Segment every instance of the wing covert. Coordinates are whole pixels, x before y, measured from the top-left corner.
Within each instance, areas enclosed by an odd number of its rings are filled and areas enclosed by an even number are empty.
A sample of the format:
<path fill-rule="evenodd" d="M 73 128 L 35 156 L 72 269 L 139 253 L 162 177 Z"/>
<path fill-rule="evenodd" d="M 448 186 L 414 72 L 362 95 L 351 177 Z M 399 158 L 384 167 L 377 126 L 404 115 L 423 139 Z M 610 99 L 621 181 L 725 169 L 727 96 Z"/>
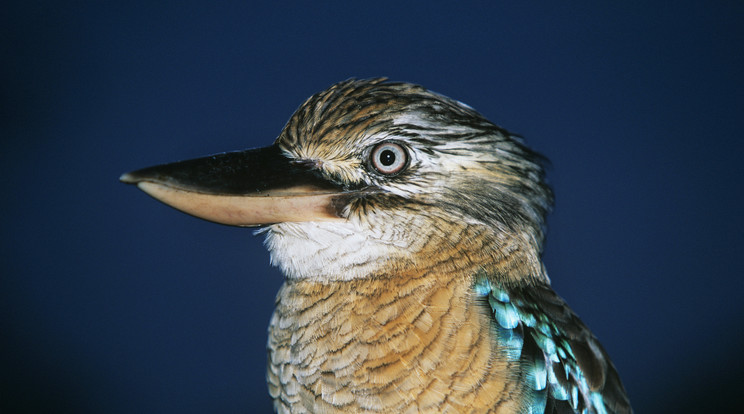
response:
<path fill-rule="evenodd" d="M 598 340 L 565 302 L 548 285 L 535 285 L 520 287 L 507 287 L 493 282 L 484 276 L 479 276 L 474 287 L 476 294 L 487 300 L 494 317 L 494 325 L 502 345 L 509 358 L 521 360 L 525 376 L 532 390 L 531 412 L 572 413 L 632 413 L 628 398 L 614 366 Z"/>

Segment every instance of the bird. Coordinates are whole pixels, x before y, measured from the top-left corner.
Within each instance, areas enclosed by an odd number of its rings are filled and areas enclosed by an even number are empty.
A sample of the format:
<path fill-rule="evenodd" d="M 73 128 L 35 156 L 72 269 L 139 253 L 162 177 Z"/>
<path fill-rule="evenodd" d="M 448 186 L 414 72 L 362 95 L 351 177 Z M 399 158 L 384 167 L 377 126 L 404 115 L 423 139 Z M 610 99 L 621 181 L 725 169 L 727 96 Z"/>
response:
<path fill-rule="evenodd" d="M 254 228 L 264 237 L 271 261 L 284 275 L 268 330 L 266 380 L 276 413 L 396 412 L 519 413 L 632 413 L 632 409 L 618 372 L 598 339 L 552 288 L 542 257 L 547 218 L 555 199 L 546 178 L 547 159 L 527 146 L 525 139 L 494 124 L 470 106 L 415 84 L 377 79 L 348 79 L 310 97 L 295 111 L 272 146 L 225 153 L 141 169 L 120 176 L 122 182 L 136 185 L 155 199 L 191 215 L 221 224 Z"/>

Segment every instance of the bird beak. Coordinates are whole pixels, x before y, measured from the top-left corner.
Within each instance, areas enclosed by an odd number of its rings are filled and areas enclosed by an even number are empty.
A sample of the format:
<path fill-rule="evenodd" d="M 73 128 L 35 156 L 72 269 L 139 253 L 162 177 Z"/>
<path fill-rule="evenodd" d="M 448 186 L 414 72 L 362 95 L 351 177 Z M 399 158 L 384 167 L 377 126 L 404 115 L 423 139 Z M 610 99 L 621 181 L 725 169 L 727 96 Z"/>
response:
<path fill-rule="evenodd" d="M 218 223 L 237 226 L 256 226 L 284 222 L 340 220 L 343 201 L 351 193 L 323 178 L 312 163 L 293 161 L 286 157 L 276 145 L 267 147 L 243 151 L 218 154 L 212 156 L 150 167 L 124 174 L 119 178 L 122 182 L 136 185 L 149 195 L 166 204 L 191 215 Z"/>

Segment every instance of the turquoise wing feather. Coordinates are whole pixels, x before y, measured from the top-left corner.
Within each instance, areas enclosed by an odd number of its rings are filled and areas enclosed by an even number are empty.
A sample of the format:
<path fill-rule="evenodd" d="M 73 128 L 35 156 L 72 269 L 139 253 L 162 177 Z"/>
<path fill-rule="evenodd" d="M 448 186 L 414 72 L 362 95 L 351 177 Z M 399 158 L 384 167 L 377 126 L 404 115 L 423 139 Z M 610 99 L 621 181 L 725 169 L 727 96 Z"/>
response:
<path fill-rule="evenodd" d="M 633 413 L 625 390 L 609 357 L 597 339 L 565 302 L 548 285 L 533 285 L 521 287 L 507 287 L 493 282 L 484 276 L 479 276 L 474 287 L 476 294 L 487 302 L 494 317 L 494 324 L 501 346 L 508 357 L 520 361 L 533 399 L 528 402 L 530 413 L 579 413 L 592 414 Z"/>

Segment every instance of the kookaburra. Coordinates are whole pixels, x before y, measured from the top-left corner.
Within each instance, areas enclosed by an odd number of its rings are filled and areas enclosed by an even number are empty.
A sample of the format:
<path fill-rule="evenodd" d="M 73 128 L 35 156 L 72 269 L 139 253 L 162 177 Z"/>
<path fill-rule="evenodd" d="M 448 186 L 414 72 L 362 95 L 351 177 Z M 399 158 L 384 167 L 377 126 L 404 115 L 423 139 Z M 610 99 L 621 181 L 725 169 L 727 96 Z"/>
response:
<path fill-rule="evenodd" d="M 552 289 L 541 258 L 546 215 L 552 206 L 552 192 L 545 180 L 543 158 L 527 147 L 521 138 L 492 123 L 469 106 L 412 84 L 373 79 L 343 81 L 311 97 L 294 113 L 272 146 L 140 169 L 120 177 L 159 200 L 189 214 L 222 224 L 260 227 L 273 264 L 280 268 L 285 277 L 269 327 L 267 382 L 277 412 L 358 412 L 628 413 L 632 411 L 617 372 L 600 342 Z"/>

